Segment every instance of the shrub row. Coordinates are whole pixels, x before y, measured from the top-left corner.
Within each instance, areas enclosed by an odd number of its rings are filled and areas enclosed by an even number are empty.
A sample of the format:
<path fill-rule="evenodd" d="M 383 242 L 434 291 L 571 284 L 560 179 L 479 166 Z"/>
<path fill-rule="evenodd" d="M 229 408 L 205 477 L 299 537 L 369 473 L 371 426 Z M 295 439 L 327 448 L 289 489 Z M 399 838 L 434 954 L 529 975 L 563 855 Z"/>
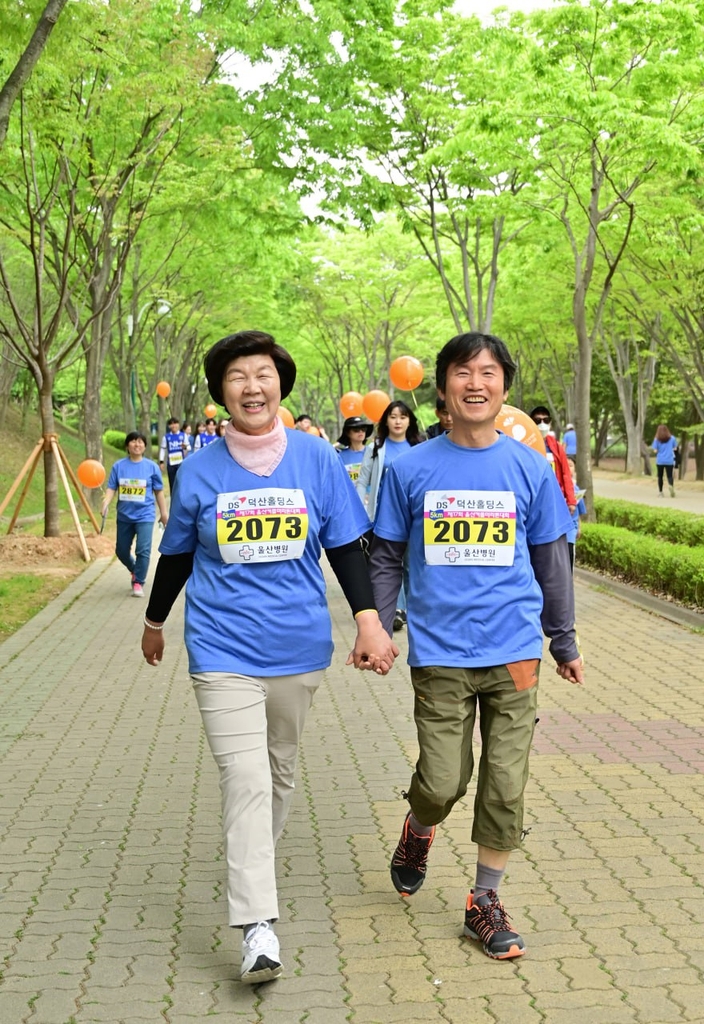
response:
<path fill-rule="evenodd" d="M 107 429 L 103 435 L 103 443 L 124 452 L 125 448 L 126 431 L 111 429 Z"/>
<path fill-rule="evenodd" d="M 121 430 L 109 429 L 103 433 L 103 443 L 117 449 L 123 454 L 125 451 L 125 446 L 126 432 Z M 152 446 L 157 447 L 159 443 L 159 439 L 156 435 L 152 435 L 151 440 Z"/>
<path fill-rule="evenodd" d="M 607 572 L 643 588 L 659 593 L 664 593 L 681 602 L 704 608 L 704 550 L 682 544 L 675 544 L 639 534 L 619 527 L 601 524 L 582 523 L 581 536 L 576 546 L 578 564 Z"/>
<path fill-rule="evenodd" d="M 606 525 L 621 527 L 647 537 L 658 538 L 667 542 L 691 547 L 704 544 L 704 516 L 694 514 L 674 509 L 656 507 L 615 499 L 595 498 L 594 504 L 598 523 Z"/>

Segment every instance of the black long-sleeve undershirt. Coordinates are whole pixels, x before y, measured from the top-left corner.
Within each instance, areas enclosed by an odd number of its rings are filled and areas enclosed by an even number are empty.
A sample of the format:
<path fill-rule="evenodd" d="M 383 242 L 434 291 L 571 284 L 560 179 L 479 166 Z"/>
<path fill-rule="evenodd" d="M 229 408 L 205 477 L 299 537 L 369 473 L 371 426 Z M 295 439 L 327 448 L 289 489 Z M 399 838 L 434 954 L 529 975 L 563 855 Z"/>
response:
<path fill-rule="evenodd" d="M 361 611 L 376 609 L 366 560 L 360 538 L 351 543 L 326 550 L 326 555 L 354 616 Z M 166 620 L 177 598 L 193 571 L 194 552 L 179 554 L 162 554 L 158 562 L 146 614 L 148 621 L 160 624 Z"/>

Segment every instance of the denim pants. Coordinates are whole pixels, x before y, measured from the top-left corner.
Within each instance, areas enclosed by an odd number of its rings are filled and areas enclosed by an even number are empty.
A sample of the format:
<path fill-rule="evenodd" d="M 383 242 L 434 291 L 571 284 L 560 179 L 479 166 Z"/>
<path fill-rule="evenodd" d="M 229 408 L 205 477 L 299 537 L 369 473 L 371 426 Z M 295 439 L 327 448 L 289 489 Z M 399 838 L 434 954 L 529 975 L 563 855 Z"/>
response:
<path fill-rule="evenodd" d="M 118 519 L 116 535 L 116 554 L 121 563 L 135 576 L 135 581 L 143 585 L 145 583 L 149 565 L 154 521 L 140 522 Z M 132 542 L 136 536 L 136 548 L 134 558 L 131 551 Z"/>

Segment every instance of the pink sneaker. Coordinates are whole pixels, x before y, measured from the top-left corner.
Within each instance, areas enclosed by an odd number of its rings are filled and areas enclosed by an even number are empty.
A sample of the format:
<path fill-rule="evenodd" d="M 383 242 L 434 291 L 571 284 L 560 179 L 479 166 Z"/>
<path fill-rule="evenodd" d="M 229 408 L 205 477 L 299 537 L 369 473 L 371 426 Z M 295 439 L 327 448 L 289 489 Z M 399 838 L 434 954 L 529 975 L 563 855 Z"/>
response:
<path fill-rule="evenodd" d="M 132 593 L 134 597 L 140 598 L 144 598 L 144 592 L 142 584 L 138 583 L 139 582 L 134 582 L 132 589 Z"/>

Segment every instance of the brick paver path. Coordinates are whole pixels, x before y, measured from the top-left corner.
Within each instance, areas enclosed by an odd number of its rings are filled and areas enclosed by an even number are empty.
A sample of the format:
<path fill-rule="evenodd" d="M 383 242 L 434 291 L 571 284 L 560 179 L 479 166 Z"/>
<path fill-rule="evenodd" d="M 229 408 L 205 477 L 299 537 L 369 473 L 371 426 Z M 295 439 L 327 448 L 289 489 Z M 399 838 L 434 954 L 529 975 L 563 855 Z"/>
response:
<path fill-rule="evenodd" d="M 0 1000 L 1 1024 L 61 1024 L 223 1021 L 245 1024 L 384 1024 L 395 1021 L 464 1024 L 643 1024 L 704 1020 L 704 638 L 579 583 L 579 628 L 588 663 L 588 685 L 580 689 L 560 681 L 546 662 L 527 805 L 529 836 L 510 864 L 503 897 L 527 943 L 528 955 L 514 962 L 494 963 L 460 936 L 465 896 L 475 871 L 468 798 L 438 831 L 425 887 L 404 903 L 391 889 L 387 868 L 406 808 L 399 791 L 407 785 L 416 747 L 407 670 L 402 660 L 386 680 L 342 667 L 351 636 L 348 612 L 331 586 L 338 652 L 308 721 L 293 812 L 279 849 L 282 948 L 287 974 L 276 983 L 251 989 L 238 983 L 239 933 L 226 928 L 216 777 L 190 690 L 176 611 L 167 627 L 167 659 L 157 671 L 143 664 L 137 647 L 144 604 L 130 597 L 122 567 L 99 562 L 0 649 L 1 937 L 5 964 Z"/>

